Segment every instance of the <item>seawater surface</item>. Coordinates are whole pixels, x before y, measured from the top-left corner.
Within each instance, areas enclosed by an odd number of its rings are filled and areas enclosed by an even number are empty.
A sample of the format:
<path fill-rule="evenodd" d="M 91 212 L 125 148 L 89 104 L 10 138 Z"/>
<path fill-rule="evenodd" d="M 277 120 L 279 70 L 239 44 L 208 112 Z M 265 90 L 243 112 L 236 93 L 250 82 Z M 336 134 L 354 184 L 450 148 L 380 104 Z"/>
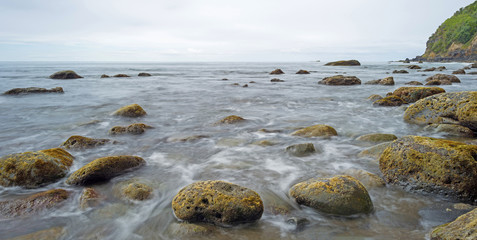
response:
<path fill-rule="evenodd" d="M 0 187 L 0 202 L 50 189 L 61 188 L 71 191 L 73 195 L 61 207 L 35 215 L 0 221 L 0 238 L 5 239 L 57 226 L 67 229 L 66 239 L 319 239 L 425 239 L 431 228 L 452 220 L 461 213 L 445 211 L 455 202 L 440 196 L 407 191 L 398 186 L 390 186 L 368 189 L 375 208 L 372 214 L 347 218 L 328 216 L 306 207 L 300 207 L 288 195 L 289 188 L 295 183 L 314 177 L 329 177 L 343 173 L 350 169 L 362 169 L 380 175 L 378 163 L 371 158 L 360 158 L 356 154 L 370 146 L 355 141 L 356 137 L 370 133 L 390 133 L 398 136 L 415 135 L 443 137 L 403 122 L 404 107 L 373 107 L 367 97 L 373 94 L 384 95 L 413 80 L 422 82 L 436 72 L 420 72 L 411 69 L 409 74 L 392 74 L 393 70 L 407 69 L 405 64 L 395 62 L 365 63 L 357 67 L 328 67 L 319 62 L 275 63 L 149 63 L 57 62 L 0 62 L 0 91 L 21 87 L 63 87 L 65 94 L 37 94 L 13 96 L 0 95 L 0 157 L 9 154 L 57 147 L 72 135 L 113 139 L 119 143 L 80 151 L 68 151 L 76 157 L 70 173 L 99 157 L 115 155 L 138 155 L 148 162 L 144 167 L 117 177 L 108 182 L 94 186 L 105 198 L 100 206 L 84 210 L 79 208 L 79 197 L 83 188 L 66 185 L 64 179 L 38 189 L 8 188 Z M 199 180 L 224 180 L 253 189 L 261 195 L 265 206 L 265 212 L 259 222 L 226 228 L 210 226 L 211 232 L 205 235 L 177 235 L 177 221 L 171 207 L 171 200 L 182 187 Z M 142 202 L 127 202 L 115 196 L 115 184 L 132 178 L 147 181 L 154 189 L 153 198 Z M 394 75 L 396 86 L 363 85 L 353 86 L 327 86 L 316 84 L 322 78 L 339 74 L 357 76 L 364 82 Z M 293 137 L 290 133 L 298 128 L 324 123 L 335 128 L 340 136 L 329 139 Z M 110 136 L 107 131 L 114 126 L 125 126 L 140 121 L 154 127 L 141 135 Z M 309 142 L 314 144 L 323 152 L 302 158 L 286 155 L 285 148 L 289 145 Z M 466 91 L 477 91 L 477 75 L 457 75 L 463 82 L 443 87 L 447 92 Z M 141 105 L 148 114 L 138 119 L 116 117 L 111 114 L 119 108 L 134 103 Z M 47 77 L 58 70 L 73 70 L 85 78 L 70 80 L 52 80 Z M 422 68 L 447 66 L 446 75 L 469 64 L 462 63 L 423 63 Z M 244 123 L 218 126 L 213 123 L 229 115 L 238 115 L 248 120 Z M 286 222 L 290 217 L 307 218 L 308 224 L 299 228 Z M 276 214 L 271 208 L 277 204 L 289 209 L 287 214 Z M 115 75 L 119 73 L 129 74 L 131 78 L 100 78 L 101 74 Z M 194 135 L 208 136 L 195 141 L 185 142 L 175 140 Z M 253 143 L 266 139 L 277 144 L 265 147 Z M 280 68 L 286 73 L 282 75 L 268 75 L 275 68 Z M 152 73 L 152 77 L 136 77 L 139 72 Z M 294 74 L 301 69 L 311 71 L 309 75 Z M 274 83 L 269 81 L 276 77 L 286 81 Z M 278 130 L 265 133 L 259 129 Z"/>

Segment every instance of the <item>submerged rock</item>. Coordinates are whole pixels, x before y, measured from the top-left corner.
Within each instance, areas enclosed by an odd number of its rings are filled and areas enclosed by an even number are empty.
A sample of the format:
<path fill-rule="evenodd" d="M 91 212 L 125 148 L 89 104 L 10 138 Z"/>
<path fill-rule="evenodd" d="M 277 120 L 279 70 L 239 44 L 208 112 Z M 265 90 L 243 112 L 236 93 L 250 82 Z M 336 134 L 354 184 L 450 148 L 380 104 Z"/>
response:
<path fill-rule="evenodd" d="M 125 127 L 119 126 L 115 126 L 109 130 L 109 134 L 114 135 L 124 134 L 126 133 L 130 134 L 137 135 L 144 133 L 146 129 L 148 129 L 152 128 L 151 126 L 141 123 L 135 123 Z"/>
<path fill-rule="evenodd" d="M 311 179 L 294 185 L 290 190 L 290 194 L 296 201 L 299 204 L 311 207 L 322 212 L 335 215 L 349 215 L 372 212 L 373 208 L 373 204 L 369 195 L 365 187 L 356 179 L 350 176 L 343 175 L 339 175 L 331 178 L 321 178 Z"/>
<path fill-rule="evenodd" d="M 28 88 L 16 88 L 9 90 L 4 93 L 6 95 L 14 95 L 23 94 L 42 93 L 64 93 L 63 88 L 59 87 L 57 87 L 50 89 L 40 88 L 34 87 L 30 87 Z"/>
<path fill-rule="evenodd" d="M 306 70 L 299 70 L 299 71 L 295 73 L 297 74 L 310 74 L 310 72 Z"/>
<path fill-rule="evenodd" d="M 404 70 L 395 70 L 394 69 L 393 74 L 405 74 L 410 73 L 408 71 Z"/>
<path fill-rule="evenodd" d="M 359 85 L 361 84 L 361 80 L 355 76 L 349 76 L 337 75 L 335 76 L 323 78 L 320 82 L 319 80 L 318 84 L 331 85 Z"/>
<path fill-rule="evenodd" d="M 54 148 L 33 152 L 27 152 L 8 155 L 0 158 L 0 185 L 8 187 L 11 186 L 20 186 L 30 188 L 36 188 L 46 184 L 54 182 L 65 176 L 68 172 L 69 167 L 72 165 L 74 157 L 64 150 L 59 148 Z"/>
<path fill-rule="evenodd" d="M 0 202 L 0 218 L 13 218 L 21 216 L 26 216 L 38 213 L 47 209 L 53 208 L 58 206 L 62 202 L 69 198 L 69 194 L 66 190 L 60 189 L 55 189 L 42 192 L 23 198 L 11 200 Z"/>
<path fill-rule="evenodd" d="M 191 184 L 181 189 L 172 202 L 172 206 L 175 216 L 182 220 L 190 222 L 204 222 L 222 225 L 231 225 L 248 222 L 253 222 L 259 219 L 262 215 L 264 209 L 262 200 L 258 194 L 252 190 L 238 185 L 222 181 L 199 181 Z"/>
<path fill-rule="evenodd" d="M 384 143 L 378 144 L 362 151 L 358 154 L 358 157 L 367 157 L 376 158 L 376 161 L 384 151 L 390 144 L 390 142 L 386 142 Z"/>
<path fill-rule="evenodd" d="M 355 178 L 366 187 L 366 189 L 381 187 L 385 186 L 385 182 L 382 178 L 377 175 L 367 171 L 360 169 L 349 169 L 345 171 L 345 174 L 351 176 Z"/>
<path fill-rule="evenodd" d="M 106 181 L 114 177 L 141 166 L 145 164 L 144 159 L 136 156 L 111 156 L 107 157 L 99 158 L 87 164 L 69 176 L 65 183 L 72 185 L 87 185 L 94 184 L 98 182 Z"/>
<path fill-rule="evenodd" d="M 331 62 L 325 64 L 325 66 L 359 66 L 361 65 L 359 61 L 355 60 L 343 60 L 339 61 Z"/>
<path fill-rule="evenodd" d="M 96 139 L 75 135 L 67 139 L 61 146 L 62 147 L 66 149 L 83 149 L 92 148 L 103 145 L 110 142 L 110 140 L 108 139 Z"/>
<path fill-rule="evenodd" d="M 393 134 L 389 134 L 375 133 L 373 134 L 369 134 L 363 135 L 357 138 L 356 140 L 366 142 L 378 144 L 379 143 L 388 142 L 396 140 L 398 138 Z"/>
<path fill-rule="evenodd" d="M 142 72 L 143 73 L 139 73 L 138 76 L 141 77 L 147 77 L 152 76 L 152 75 L 148 73 Z"/>
<path fill-rule="evenodd" d="M 170 235 L 171 239 L 194 239 L 195 237 L 199 237 L 210 234 L 214 231 L 210 228 L 214 226 L 209 226 L 204 224 L 204 226 L 192 223 L 182 222 L 178 222 L 180 223 L 173 222 L 168 226 L 167 233 Z"/>
<path fill-rule="evenodd" d="M 79 200 L 81 209 L 84 209 L 98 206 L 103 198 L 101 196 L 94 188 L 84 188 L 81 195 Z"/>
<path fill-rule="evenodd" d="M 393 95 L 397 96 L 401 98 L 405 101 L 409 103 L 412 103 L 429 96 L 445 92 L 445 90 L 439 87 L 400 87 L 393 92 Z"/>
<path fill-rule="evenodd" d="M 382 96 L 375 94 L 374 94 L 370 96 L 366 99 L 373 101 L 373 102 L 379 100 L 383 98 Z"/>
<path fill-rule="evenodd" d="M 233 124 L 242 122 L 247 121 L 243 118 L 235 115 L 230 115 L 215 123 L 218 124 Z"/>
<path fill-rule="evenodd" d="M 82 78 L 84 77 L 80 76 L 75 72 L 71 70 L 68 70 L 64 71 L 60 71 L 53 74 L 49 76 L 49 78 L 54 79 L 73 79 Z"/>
<path fill-rule="evenodd" d="M 430 86 L 435 85 L 452 85 L 452 82 L 451 82 L 447 80 L 432 80 L 428 81 L 425 85 L 432 85 Z"/>
<path fill-rule="evenodd" d="M 427 69 L 421 71 L 425 72 L 429 72 L 434 71 L 437 69 L 434 67 L 430 68 Z"/>
<path fill-rule="evenodd" d="M 117 75 L 113 75 L 113 77 L 121 78 L 126 77 L 131 77 L 129 75 L 125 74 L 115 74 Z"/>
<path fill-rule="evenodd" d="M 51 228 L 39 231 L 24 235 L 19 236 L 17 237 L 7 239 L 9 240 L 59 240 L 64 238 L 67 234 L 67 230 L 63 227 L 54 227 L 52 228 Z"/>
<path fill-rule="evenodd" d="M 152 196 L 153 188 L 147 184 L 137 180 L 131 180 L 127 181 L 118 183 L 115 187 L 118 188 L 118 193 L 121 198 L 129 200 L 143 201 L 151 198 Z"/>
<path fill-rule="evenodd" d="M 466 127 L 455 124 L 431 124 L 425 127 L 426 130 L 430 130 L 436 132 L 445 133 L 450 136 L 465 137 L 471 138 L 474 137 L 474 132 L 470 129 Z"/>
<path fill-rule="evenodd" d="M 389 147 L 385 149 L 379 160 L 380 168 L 387 182 L 408 186 L 413 189 L 446 194 L 468 201 L 472 201 L 477 199 L 477 163 L 475 157 L 477 154 L 477 146 L 469 145 L 458 142 L 446 140 L 415 136 L 406 136 L 391 143 Z"/>
<path fill-rule="evenodd" d="M 143 116 L 147 114 L 142 107 L 137 104 L 133 104 L 129 105 L 122 107 L 113 113 L 113 115 L 116 115 L 126 117 L 139 117 Z"/>
<path fill-rule="evenodd" d="M 284 74 L 284 72 L 280 69 L 276 69 L 271 72 L 269 73 L 272 75 Z"/>
<path fill-rule="evenodd" d="M 436 74 L 432 76 L 427 78 L 426 81 L 427 82 L 434 80 L 438 80 L 442 82 L 443 81 L 450 81 L 452 83 L 459 83 L 461 82 L 460 79 L 455 76 L 451 75 L 443 74 Z"/>
<path fill-rule="evenodd" d="M 326 125 L 322 124 L 318 124 L 313 126 L 307 127 L 296 131 L 292 133 L 293 136 L 310 137 L 327 137 L 336 136 L 338 135 L 336 131 L 333 127 Z"/>
<path fill-rule="evenodd" d="M 404 84 L 408 85 L 424 85 L 420 82 L 416 81 L 411 81 Z"/>
<path fill-rule="evenodd" d="M 374 103 L 373 101 L 373 106 L 400 106 L 404 104 L 406 104 L 408 103 L 398 96 L 392 95 L 391 95 L 376 101 Z"/>
<path fill-rule="evenodd" d="M 473 240 L 477 239 L 477 209 L 475 209 L 462 215 L 452 222 L 441 225 L 436 227 L 431 231 L 430 238 L 432 240 Z"/>
<path fill-rule="evenodd" d="M 174 137 L 168 138 L 168 142 L 192 142 L 197 141 L 204 138 L 208 138 L 211 136 L 205 135 L 191 135 L 193 136 L 179 137 Z"/>
<path fill-rule="evenodd" d="M 310 155 L 316 152 L 316 150 L 313 144 L 314 143 L 306 143 L 302 144 L 299 144 L 288 146 L 285 151 L 294 156 L 301 157 L 309 156 Z"/>

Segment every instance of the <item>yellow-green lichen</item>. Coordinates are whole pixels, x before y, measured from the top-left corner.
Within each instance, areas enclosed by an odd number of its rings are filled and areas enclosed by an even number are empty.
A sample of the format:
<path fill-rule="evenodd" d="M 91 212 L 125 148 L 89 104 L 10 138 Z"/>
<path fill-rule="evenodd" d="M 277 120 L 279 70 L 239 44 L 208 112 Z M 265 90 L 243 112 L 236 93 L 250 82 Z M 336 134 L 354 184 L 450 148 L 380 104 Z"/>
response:
<path fill-rule="evenodd" d="M 293 136 L 310 137 L 327 137 L 336 136 L 338 135 L 336 131 L 333 127 L 326 125 L 322 124 L 318 124 L 313 126 L 307 127 L 296 131 L 292 133 Z"/>

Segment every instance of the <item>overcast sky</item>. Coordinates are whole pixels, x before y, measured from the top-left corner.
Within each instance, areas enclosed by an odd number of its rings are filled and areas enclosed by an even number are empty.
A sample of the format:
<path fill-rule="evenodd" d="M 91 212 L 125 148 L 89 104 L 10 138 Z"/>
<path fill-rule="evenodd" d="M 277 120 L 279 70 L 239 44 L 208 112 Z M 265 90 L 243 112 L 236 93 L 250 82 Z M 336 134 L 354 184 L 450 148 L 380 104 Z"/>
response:
<path fill-rule="evenodd" d="M 475 0 L 278 0 L 242 0 L 236 1 L 214 0 L 42 0 L 0 0 L 0 61 L 17 60 L 154 61 L 295 61 L 357 59 L 365 61 L 396 60 L 423 54 L 427 40 L 440 24 L 460 8 L 468 5 Z"/>

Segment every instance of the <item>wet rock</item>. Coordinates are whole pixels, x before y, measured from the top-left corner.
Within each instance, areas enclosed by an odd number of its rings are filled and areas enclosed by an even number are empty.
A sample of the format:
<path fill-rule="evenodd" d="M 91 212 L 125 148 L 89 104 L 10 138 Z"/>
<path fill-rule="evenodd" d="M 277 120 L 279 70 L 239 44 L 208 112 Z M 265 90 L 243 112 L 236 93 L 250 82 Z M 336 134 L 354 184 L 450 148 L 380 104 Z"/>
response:
<path fill-rule="evenodd" d="M 224 78 L 220 79 L 223 81 L 228 81 L 230 79 Z"/>
<path fill-rule="evenodd" d="M 344 173 L 357 179 L 361 183 L 368 189 L 379 187 L 383 187 L 385 186 L 385 182 L 382 178 L 377 175 L 367 171 L 360 169 L 349 169 L 344 172 Z"/>
<path fill-rule="evenodd" d="M 297 74 L 310 74 L 310 72 L 306 70 L 299 70 L 299 71 L 295 73 Z"/>
<path fill-rule="evenodd" d="M 115 115 L 126 117 L 139 117 L 143 116 L 147 114 L 142 107 L 137 104 L 133 104 L 129 105 L 122 107 L 112 114 Z"/>
<path fill-rule="evenodd" d="M 284 72 L 280 69 L 276 69 L 271 72 L 269 73 L 272 75 L 284 74 Z"/>
<path fill-rule="evenodd" d="M 431 231 L 430 238 L 432 240 L 472 240 L 477 239 L 477 209 L 476 209 L 460 216 L 455 221 L 438 226 Z"/>
<path fill-rule="evenodd" d="M 429 72 L 434 71 L 437 69 L 434 67 L 430 68 L 427 69 L 421 71 L 425 72 Z"/>
<path fill-rule="evenodd" d="M 445 66 L 441 66 L 437 68 L 438 71 L 442 71 L 447 69 L 446 68 Z"/>
<path fill-rule="evenodd" d="M 325 64 L 325 66 L 359 66 L 361 65 L 359 61 L 355 60 L 343 60 L 339 61 L 331 62 Z"/>
<path fill-rule="evenodd" d="M 143 201 L 151 198 L 152 196 L 153 188 L 147 184 L 143 182 L 136 180 L 131 180 L 119 183 L 114 187 L 118 189 L 118 194 L 121 198 L 130 200 Z"/>
<path fill-rule="evenodd" d="M 148 77 L 152 76 L 152 75 L 148 73 L 142 72 L 143 73 L 139 73 L 138 76 L 141 77 Z"/>
<path fill-rule="evenodd" d="M 381 99 L 374 102 L 373 101 L 373 106 L 400 106 L 404 104 L 406 104 L 408 103 L 398 96 L 392 95 L 391 95 Z"/>
<path fill-rule="evenodd" d="M 473 92 L 462 92 L 444 93 L 427 97 L 418 101 L 407 108 L 404 114 L 404 121 L 415 124 L 426 125 L 433 123 L 444 123 L 448 117 L 463 126 L 467 127 L 474 131 L 477 131 L 477 91 Z"/>
<path fill-rule="evenodd" d="M 410 65 L 408 66 L 407 67 L 407 68 L 412 69 L 421 69 L 421 67 L 417 65 Z"/>
<path fill-rule="evenodd" d="M 466 74 L 473 75 L 477 75 L 477 72 L 469 72 Z"/>
<path fill-rule="evenodd" d="M 474 132 L 470 129 L 466 127 L 455 124 L 431 124 L 427 126 L 426 125 L 425 130 L 428 130 L 436 132 L 445 133 L 450 136 L 465 137 L 470 138 L 474 137 Z"/>
<path fill-rule="evenodd" d="M 248 82 L 252 84 L 253 83 L 257 83 L 255 81 L 252 81 Z"/>
<path fill-rule="evenodd" d="M 243 118 L 235 115 L 230 115 L 217 122 L 216 124 L 233 124 L 242 122 L 247 121 Z"/>
<path fill-rule="evenodd" d="M 23 198 L 12 200 L 4 201 L 0 202 L 0 219 L 3 218 L 5 219 L 18 217 L 21 216 L 26 216 L 39 213 L 39 212 L 56 207 L 62 202 L 69 198 L 69 194 L 66 190 L 60 189 L 55 189 L 42 192 Z"/>
<path fill-rule="evenodd" d="M 383 152 L 390 144 L 390 142 L 386 142 L 384 143 L 378 144 L 362 151 L 358 154 L 358 157 L 367 157 L 376 158 L 376 160 L 378 159 Z"/>
<path fill-rule="evenodd" d="M 465 70 L 463 69 L 458 69 L 460 70 L 453 71 L 452 74 L 466 74 Z"/>
<path fill-rule="evenodd" d="M 288 146 L 285 151 L 292 155 L 298 157 L 303 157 L 308 156 L 316 152 L 316 150 L 313 144 L 314 143 L 306 143 L 302 144 L 299 144 Z"/>
<path fill-rule="evenodd" d="M 477 208 L 477 207 L 469 204 L 461 203 L 457 203 L 453 205 L 453 208 L 457 210 L 471 210 L 475 208 Z"/>
<path fill-rule="evenodd" d="M 356 179 L 350 176 L 343 175 L 339 175 L 331 178 L 321 178 L 311 179 L 294 185 L 290 190 L 290 194 L 296 201 L 299 204 L 311 207 L 322 212 L 335 215 L 349 215 L 372 212 L 373 208 L 373 204 L 365 187 Z"/>
<path fill-rule="evenodd" d="M 241 87 L 245 88 L 248 87 L 248 84 L 245 84 Z"/>
<path fill-rule="evenodd" d="M 375 133 L 373 134 L 369 134 L 363 135 L 357 138 L 356 140 L 366 142 L 378 144 L 379 143 L 388 142 L 396 140 L 398 138 L 393 134 L 389 134 Z"/>
<path fill-rule="evenodd" d="M 68 70 L 64 71 L 60 71 L 53 74 L 49 76 L 49 78 L 54 79 L 72 79 L 83 78 L 83 77 L 78 75 L 78 74 L 71 70 Z"/>
<path fill-rule="evenodd" d="M 63 227 L 54 227 L 52 228 L 51 228 L 35 232 L 29 234 L 16 237 L 12 238 L 7 239 L 9 240 L 59 240 L 64 238 L 67 234 L 67 230 Z"/>
<path fill-rule="evenodd" d="M 57 87 L 50 89 L 40 88 L 34 87 L 30 87 L 28 88 L 16 88 L 9 90 L 4 93 L 6 95 L 14 95 L 23 94 L 42 93 L 64 93 L 63 88 L 59 87 Z"/>
<path fill-rule="evenodd" d="M 248 141 L 246 139 L 230 138 L 223 138 L 219 140 L 216 143 L 217 146 L 226 147 L 235 147 L 243 145 Z"/>
<path fill-rule="evenodd" d="M 382 96 L 375 94 L 374 94 L 370 96 L 366 99 L 373 101 L 373 102 L 379 100 L 383 98 Z"/>
<path fill-rule="evenodd" d="M 93 148 L 99 146 L 104 145 L 110 142 L 110 140 L 108 139 L 96 139 L 75 135 L 67 139 L 61 146 L 62 147 L 66 149 L 82 149 Z"/>
<path fill-rule="evenodd" d="M 299 231 L 303 230 L 306 226 L 310 224 L 310 221 L 306 218 L 291 217 L 286 220 L 287 225 L 288 224 L 296 226 L 295 227 L 295 231 Z"/>
<path fill-rule="evenodd" d="M 252 144 L 264 147 L 268 146 L 272 146 L 277 144 L 276 142 L 268 140 L 260 140 L 262 141 L 257 141 L 252 143 Z"/>
<path fill-rule="evenodd" d="M 70 166 L 72 165 L 74 157 L 64 150 L 59 148 L 54 148 L 33 152 L 27 152 L 8 155 L 0 158 L 0 185 L 9 187 L 10 186 L 20 186 L 28 188 L 36 188 L 58 180 L 66 175 Z"/>
<path fill-rule="evenodd" d="M 167 230 L 167 232 L 171 237 L 171 239 L 194 239 L 194 237 L 205 236 L 210 234 L 213 232 L 211 228 L 211 226 L 205 225 L 204 226 L 192 223 L 181 222 L 177 223 L 176 224 L 175 222 L 170 224 Z"/>
<path fill-rule="evenodd" d="M 284 82 L 286 81 L 276 78 L 274 78 L 269 81 L 271 82 Z"/>
<path fill-rule="evenodd" d="M 318 124 L 313 126 L 307 127 L 296 131 L 292 133 L 293 136 L 310 137 L 327 137 L 336 136 L 338 135 L 336 131 L 333 127 L 326 125 L 322 124 Z"/>
<path fill-rule="evenodd" d="M 110 76 L 105 74 L 103 74 L 99 77 L 102 78 L 110 78 Z"/>
<path fill-rule="evenodd" d="M 106 181 L 114 177 L 122 174 L 133 169 L 135 169 L 145 164 L 145 162 L 142 158 L 135 156 L 112 156 L 108 157 L 99 158 L 87 164 L 69 176 L 65 183 L 72 185 L 87 185 L 94 184 L 98 182 Z"/>
<path fill-rule="evenodd" d="M 446 80 L 432 80 L 428 81 L 425 85 L 431 85 L 429 86 L 435 85 L 433 86 L 438 85 L 452 85 L 452 83 L 450 81 Z"/>
<path fill-rule="evenodd" d="M 282 215 L 287 216 L 295 209 L 289 201 L 287 196 L 280 191 L 278 195 L 276 192 L 275 192 L 268 189 L 264 189 L 261 193 L 261 197 L 264 203 L 266 213 L 268 213 L 274 215 Z"/>
<path fill-rule="evenodd" d="M 124 134 L 128 133 L 127 134 L 139 135 L 144 133 L 146 129 L 148 129 L 152 128 L 151 126 L 141 123 L 134 123 L 136 124 L 132 124 L 126 127 L 119 126 L 115 126 L 109 130 L 109 134 L 114 135 Z"/>
<path fill-rule="evenodd" d="M 349 76 L 337 75 L 335 76 L 323 78 L 323 80 L 319 81 L 318 84 L 331 85 L 359 85 L 361 84 L 361 80 L 355 76 Z"/>
<path fill-rule="evenodd" d="M 416 81 L 411 81 L 404 84 L 408 85 L 424 85 L 420 82 Z"/>
<path fill-rule="evenodd" d="M 477 166 L 475 158 L 477 155 L 477 146 L 446 140 L 415 136 L 407 136 L 392 142 L 390 146 L 385 149 L 379 160 L 380 169 L 384 176 L 387 182 L 403 185 L 412 189 L 449 195 L 467 201 L 472 201 L 477 199 Z"/>
<path fill-rule="evenodd" d="M 81 209 L 84 209 L 98 206 L 103 198 L 94 188 L 84 188 L 81 195 L 79 200 Z"/>
<path fill-rule="evenodd" d="M 393 92 L 393 95 L 397 96 L 401 98 L 408 103 L 412 103 L 417 101 L 420 99 L 426 98 L 426 97 L 445 92 L 446 91 L 442 88 L 438 87 L 400 87 Z"/>
<path fill-rule="evenodd" d="M 474 63 L 469 67 L 473 68 L 477 68 L 477 63 Z"/>
<path fill-rule="evenodd" d="M 410 63 L 410 59 L 408 58 L 407 58 L 402 62 L 405 63 Z"/>
<path fill-rule="evenodd" d="M 404 70 L 395 70 L 394 69 L 393 74 L 405 74 L 410 73 L 408 71 Z"/>
<path fill-rule="evenodd" d="M 443 74 L 436 74 L 432 76 L 427 78 L 426 81 L 427 82 L 434 80 L 438 80 L 442 82 L 443 81 L 450 81 L 452 83 L 459 83 L 461 82 L 460 79 L 455 76 L 451 75 Z"/>
<path fill-rule="evenodd" d="M 205 135 L 191 135 L 193 136 L 181 137 L 172 137 L 167 140 L 170 142 L 192 142 L 197 141 L 204 138 L 208 138 L 211 136 Z"/>
<path fill-rule="evenodd" d="M 115 74 L 117 75 L 113 75 L 113 77 L 119 78 L 130 77 L 129 75 L 125 74 Z"/>
<path fill-rule="evenodd" d="M 181 189 L 172 202 L 172 206 L 175 216 L 182 220 L 190 222 L 203 222 L 212 223 L 220 225 L 231 225 L 248 222 L 253 222 L 260 219 L 264 209 L 262 200 L 258 194 L 252 190 L 238 185 L 222 181 L 199 181 L 191 184 Z"/>
<path fill-rule="evenodd" d="M 387 78 L 376 80 L 369 81 L 364 84 L 373 85 L 394 85 L 395 83 L 393 77 L 387 77 Z"/>

